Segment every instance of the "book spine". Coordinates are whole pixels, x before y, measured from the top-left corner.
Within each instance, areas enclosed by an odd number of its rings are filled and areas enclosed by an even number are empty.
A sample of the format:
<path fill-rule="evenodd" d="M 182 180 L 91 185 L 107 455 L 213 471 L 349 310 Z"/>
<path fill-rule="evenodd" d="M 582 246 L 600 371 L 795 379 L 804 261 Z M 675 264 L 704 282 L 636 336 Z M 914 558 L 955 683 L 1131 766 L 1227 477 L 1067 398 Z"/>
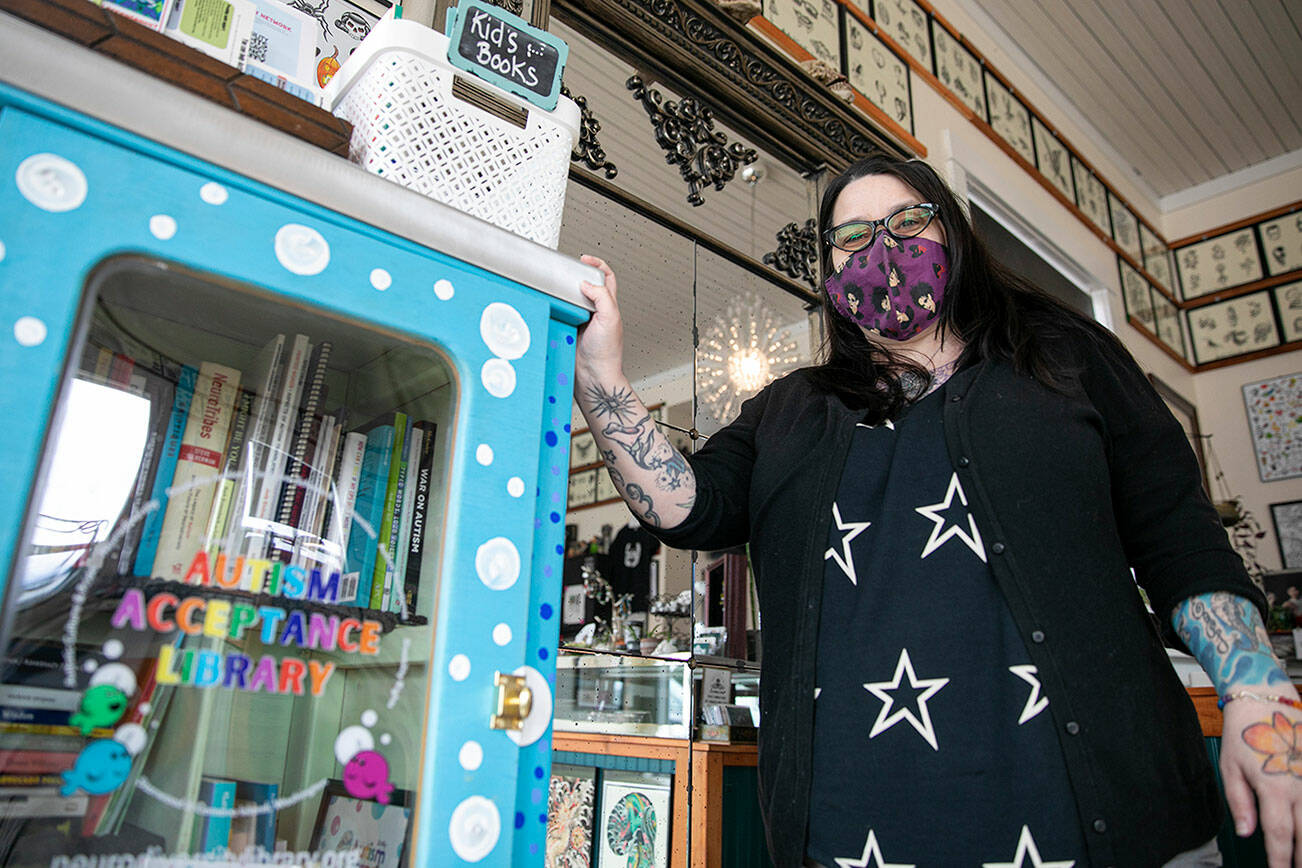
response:
<path fill-rule="evenodd" d="M 421 449 L 423 444 L 424 430 L 414 423 L 409 436 L 410 441 L 407 450 L 407 457 L 403 471 L 405 481 L 402 488 L 401 501 L 401 520 L 395 539 L 395 568 L 393 578 L 390 611 L 403 612 L 405 607 L 405 580 L 408 564 L 409 542 L 411 532 Z"/>
<path fill-rule="evenodd" d="M 236 803 L 236 781 L 212 781 L 204 780 L 199 789 L 199 797 L 215 808 L 233 808 Z M 230 843 L 230 816 L 209 816 L 203 823 L 203 852 L 216 852 Z M 203 793 L 204 787 L 211 787 L 206 798 Z"/>
<path fill-rule="evenodd" d="M 261 519 L 273 519 L 282 484 L 293 433 L 293 424 L 297 417 L 298 403 L 308 359 L 308 341 L 305 335 L 296 335 L 287 355 L 283 375 L 280 379 L 278 393 L 271 397 L 275 402 L 273 421 L 266 448 L 264 470 L 266 475 L 261 486 L 256 507 L 256 516 Z"/>
<path fill-rule="evenodd" d="M 198 373 L 197 369 L 185 365 L 180 373 L 171 415 L 163 448 L 155 475 L 151 501 L 158 504 L 156 509 L 144 518 L 133 569 L 134 575 L 149 576 L 155 559 L 168 501 L 167 490 L 171 485 L 188 419 Z"/>
<path fill-rule="evenodd" d="M 211 513 L 215 492 L 211 480 L 218 475 L 234 415 L 240 372 L 213 362 L 204 362 L 201 367 L 173 479 L 173 488 L 183 488 L 169 501 L 160 534 L 151 576 L 171 580 L 182 580 L 191 562 L 201 547 Z"/>
<path fill-rule="evenodd" d="M 308 455 L 314 455 L 322 422 L 321 412 L 326 396 L 326 376 L 332 345 L 330 341 L 321 341 L 313 349 L 305 371 L 305 381 L 301 396 L 297 428 L 292 439 L 285 483 L 282 487 L 276 520 L 287 527 L 303 529 L 303 507 L 306 496 L 306 483 L 312 470 Z M 282 561 L 290 561 L 294 546 L 293 540 L 281 540 L 276 552 Z"/>
<path fill-rule="evenodd" d="M 406 458 L 405 445 L 408 426 L 406 414 L 396 412 L 394 424 L 394 440 L 384 485 L 384 508 L 379 525 L 376 529 L 377 543 L 384 543 L 388 557 L 377 554 L 372 580 L 370 609 L 384 609 L 387 574 L 391 583 L 391 563 L 394 553 L 392 538 L 394 528 L 394 517 L 397 507 L 402 466 Z"/>
<path fill-rule="evenodd" d="M 210 553 L 225 547 L 231 512 L 234 506 L 235 494 L 240 482 L 239 478 L 253 402 L 253 395 L 248 389 L 240 389 L 238 400 L 222 471 L 222 478 L 219 484 L 206 537 L 206 547 Z"/>
<path fill-rule="evenodd" d="M 346 552 L 350 541 L 352 526 L 352 516 L 357 504 L 362 464 L 366 453 L 367 441 L 366 435 L 354 432 L 346 435 L 341 450 L 340 466 L 336 479 L 337 496 L 333 502 L 337 506 L 336 517 L 332 519 L 333 528 L 326 528 L 327 535 L 333 530 L 339 534 L 339 543 Z"/>
<path fill-rule="evenodd" d="M 437 426 L 431 422 L 419 422 L 423 434 L 418 462 L 411 529 L 407 544 L 407 562 L 403 585 L 408 615 L 415 615 L 418 600 L 422 565 L 427 544 L 426 535 L 431 493 L 430 486 L 433 473 L 433 463 Z"/>
<path fill-rule="evenodd" d="M 394 434 L 393 426 L 385 425 L 370 431 L 360 478 L 355 514 L 369 525 L 369 531 L 357 530 L 350 535 L 348 553 L 348 566 L 357 570 L 357 600 L 360 607 L 369 608 L 375 562 L 377 557 L 376 537 L 384 508 L 384 485 Z"/>

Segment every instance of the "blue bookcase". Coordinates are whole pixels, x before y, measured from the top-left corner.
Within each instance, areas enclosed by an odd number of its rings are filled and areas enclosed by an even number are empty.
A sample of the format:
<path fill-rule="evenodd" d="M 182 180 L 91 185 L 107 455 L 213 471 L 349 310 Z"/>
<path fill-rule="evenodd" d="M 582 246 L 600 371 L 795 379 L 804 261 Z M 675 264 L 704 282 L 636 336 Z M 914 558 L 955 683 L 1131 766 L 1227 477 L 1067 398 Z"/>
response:
<path fill-rule="evenodd" d="M 0 15 L 0 413 L 0 546 L 5 556 L 0 755 L 36 771 L 44 786 L 5 818 L 3 865 L 35 855 L 190 853 L 227 846 L 237 861 L 264 848 L 316 853 L 322 864 L 541 865 L 545 830 L 575 332 L 590 313 L 576 287 L 596 271 L 362 172 L 350 164 Z M 363 533 L 387 545 L 389 529 L 348 521 L 343 451 L 346 438 L 395 421 L 397 413 L 429 423 L 430 456 L 411 453 L 409 512 L 419 509 L 426 542 L 419 568 L 405 576 L 398 541 L 387 602 L 341 599 L 350 577 L 341 534 Z M 151 570 L 136 570 L 140 532 L 153 520 L 162 540 Z M 174 484 L 160 486 L 149 474 L 169 448 L 177 452 Z M 190 409 L 176 410 L 184 368 L 197 371 Z M 240 461 L 230 464 L 230 430 L 246 432 Z M 162 553 L 169 544 L 179 553 L 175 575 Z"/>

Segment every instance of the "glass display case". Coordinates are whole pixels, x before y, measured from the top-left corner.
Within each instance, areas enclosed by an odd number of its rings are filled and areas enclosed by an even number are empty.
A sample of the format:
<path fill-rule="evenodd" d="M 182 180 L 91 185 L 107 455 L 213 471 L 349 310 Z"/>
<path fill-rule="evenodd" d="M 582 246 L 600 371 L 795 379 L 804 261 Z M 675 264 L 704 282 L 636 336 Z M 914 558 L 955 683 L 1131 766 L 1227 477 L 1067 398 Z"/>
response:
<path fill-rule="evenodd" d="M 0 672 L 0 772 L 11 784 L 0 795 L 0 866 L 97 856 L 120 865 L 176 856 L 239 863 L 291 859 L 301 864 L 535 865 L 546 831 L 537 807 L 550 763 L 570 386 L 575 329 L 587 316 L 576 286 L 596 271 L 362 172 L 343 161 L 0 15 L 0 307 L 3 428 L 0 432 L 0 548 L 6 561 Z"/>

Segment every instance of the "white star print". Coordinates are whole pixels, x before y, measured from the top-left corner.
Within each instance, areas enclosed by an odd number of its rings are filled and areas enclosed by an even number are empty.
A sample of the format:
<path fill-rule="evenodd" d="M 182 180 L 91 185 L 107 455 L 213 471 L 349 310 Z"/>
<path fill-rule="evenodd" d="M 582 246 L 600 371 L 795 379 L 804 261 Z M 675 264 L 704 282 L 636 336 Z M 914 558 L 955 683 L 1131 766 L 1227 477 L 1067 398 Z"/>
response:
<path fill-rule="evenodd" d="M 850 542 L 870 526 L 871 522 L 843 522 L 840 515 L 838 506 L 834 501 L 833 508 L 833 515 L 839 531 L 850 531 L 844 535 L 841 542 L 842 554 L 838 554 L 833 548 L 826 549 L 824 560 L 831 559 L 835 560 L 852 583 L 857 586 L 857 577 L 852 553 L 850 549 Z"/>
<path fill-rule="evenodd" d="M 940 513 L 949 509 L 956 492 L 962 505 L 967 508 L 968 504 L 956 471 L 952 476 L 944 500 L 938 503 L 916 508 L 915 511 L 935 523 L 921 556 L 925 558 L 954 536 L 958 536 L 985 563 L 986 557 L 980 535 L 972 515 L 968 512 L 968 522 L 971 534 L 966 533 L 957 523 L 942 532 L 946 520 Z"/>
<path fill-rule="evenodd" d="M 1070 860 L 1046 862 L 1042 861 L 1028 827 L 1023 825 L 1013 862 L 983 863 L 983 868 L 1039 868 L 1073 868 L 1076 860 Z M 1029 863 L 1025 861 L 1028 853 L 1031 859 Z"/>
<path fill-rule="evenodd" d="M 938 743 L 926 703 L 930 698 L 948 683 L 949 678 L 917 679 L 906 648 L 902 649 L 892 681 L 867 683 L 862 686 L 884 703 L 869 735 L 870 739 L 887 730 L 902 719 L 907 720 L 913 727 L 935 750 L 939 750 Z M 895 700 L 888 692 L 899 688 L 903 676 L 907 673 L 910 688 L 928 688 L 916 699 L 921 719 L 913 714 L 911 708 L 904 706 L 894 713 L 890 713 Z"/>
<path fill-rule="evenodd" d="M 875 837 L 875 831 L 870 829 L 862 855 L 857 859 L 850 857 L 839 857 L 835 859 L 838 868 L 870 868 L 874 866 L 878 868 L 915 868 L 913 864 L 893 863 L 885 862 Z"/>
<path fill-rule="evenodd" d="M 1010 672 L 1030 684 L 1032 689 L 1017 723 L 1021 725 L 1035 717 L 1047 707 L 1050 701 L 1046 698 L 1040 695 L 1041 685 L 1037 675 L 1037 666 L 1029 664 L 1008 666 Z"/>
<path fill-rule="evenodd" d="M 871 430 L 880 427 L 885 427 L 891 430 L 896 430 L 892 420 L 888 420 L 881 426 L 876 426 L 863 423 L 856 423 L 856 427 L 862 427 Z"/>

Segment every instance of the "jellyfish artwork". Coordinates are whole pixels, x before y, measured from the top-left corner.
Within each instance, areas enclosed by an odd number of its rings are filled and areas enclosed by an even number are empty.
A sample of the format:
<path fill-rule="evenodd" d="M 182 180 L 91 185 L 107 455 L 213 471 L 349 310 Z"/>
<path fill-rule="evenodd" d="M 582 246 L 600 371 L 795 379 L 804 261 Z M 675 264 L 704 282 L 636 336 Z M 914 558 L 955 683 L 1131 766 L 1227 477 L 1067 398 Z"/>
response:
<path fill-rule="evenodd" d="M 627 857 L 626 868 L 650 868 L 655 865 L 656 812 L 649 798 L 641 793 L 634 792 L 626 795 L 615 804 L 608 815 L 607 842 L 614 854 Z"/>

